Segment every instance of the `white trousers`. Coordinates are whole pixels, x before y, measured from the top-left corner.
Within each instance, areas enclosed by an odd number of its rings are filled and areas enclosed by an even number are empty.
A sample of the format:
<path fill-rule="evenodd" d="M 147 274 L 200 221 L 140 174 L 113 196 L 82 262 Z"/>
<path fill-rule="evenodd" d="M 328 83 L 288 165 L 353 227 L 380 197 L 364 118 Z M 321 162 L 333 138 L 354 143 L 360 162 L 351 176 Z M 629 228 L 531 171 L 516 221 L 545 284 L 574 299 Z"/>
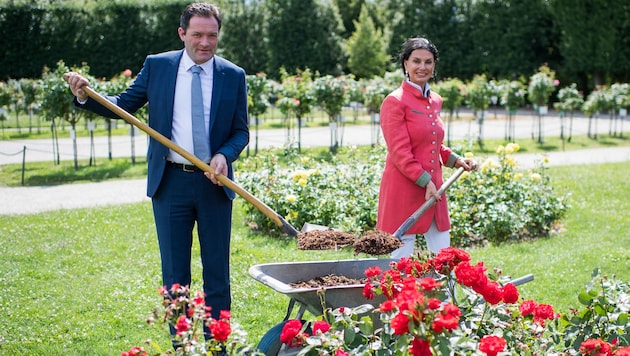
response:
<path fill-rule="evenodd" d="M 442 249 L 450 246 L 450 231 L 438 231 L 435 222 L 433 222 L 427 232 L 423 234 L 428 248 L 433 254 L 437 254 Z M 391 254 L 391 258 L 395 259 L 399 259 L 403 257 L 409 257 L 413 255 L 415 246 L 416 234 L 408 234 L 402 236 L 401 239 L 404 245 L 395 250 Z"/>

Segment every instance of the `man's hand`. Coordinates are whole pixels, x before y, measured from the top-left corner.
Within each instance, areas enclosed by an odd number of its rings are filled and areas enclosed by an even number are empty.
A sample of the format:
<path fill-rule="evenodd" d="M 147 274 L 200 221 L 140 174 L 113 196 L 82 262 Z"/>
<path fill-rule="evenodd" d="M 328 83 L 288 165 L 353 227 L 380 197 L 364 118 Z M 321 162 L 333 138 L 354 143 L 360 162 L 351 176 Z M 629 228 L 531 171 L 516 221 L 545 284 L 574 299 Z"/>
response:
<path fill-rule="evenodd" d="M 220 153 L 213 156 L 211 160 L 209 165 L 215 173 L 220 175 L 227 176 L 228 172 L 228 169 L 226 157 Z M 216 175 L 209 172 L 204 172 L 205 176 L 209 179 L 215 184 L 220 186 L 224 186 L 221 182 L 216 179 Z"/>
<path fill-rule="evenodd" d="M 68 72 L 63 75 L 63 79 L 68 83 L 71 91 L 77 98 L 79 101 L 84 102 L 88 99 L 88 95 L 82 88 L 85 86 L 89 85 L 89 81 L 86 78 L 75 72 Z"/>

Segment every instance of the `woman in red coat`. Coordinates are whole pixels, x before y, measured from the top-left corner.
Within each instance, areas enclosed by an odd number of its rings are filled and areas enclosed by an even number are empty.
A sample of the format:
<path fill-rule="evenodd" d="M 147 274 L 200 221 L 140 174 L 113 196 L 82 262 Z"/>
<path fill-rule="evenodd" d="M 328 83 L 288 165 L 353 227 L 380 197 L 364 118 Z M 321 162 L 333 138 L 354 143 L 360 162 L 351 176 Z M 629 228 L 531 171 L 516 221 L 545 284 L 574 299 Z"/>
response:
<path fill-rule="evenodd" d="M 380 188 L 377 221 L 377 228 L 385 232 L 392 233 L 422 204 L 434 195 L 438 201 L 401 237 L 404 245 L 392 253 L 393 258 L 409 257 L 413 254 L 416 234 L 424 234 L 429 250 L 435 253 L 450 245 L 450 221 L 446 198 L 437 195 L 437 191 L 443 182 L 442 166 L 453 167 L 462 167 L 470 172 L 474 165 L 471 160 L 460 157 L 443 144 L 444 128 L 440 116 L 442 105 L 442 99 L 438 94 L 431 91 L 428 82 L 434 75 L 439 56 L 436 46 L 425 38 L 410 38 L 404 44 L 400 59 L 405 79 L 401 86 L 388 95 L 383 102 L 380 111 L 380 123 L 388 151 Z"/>

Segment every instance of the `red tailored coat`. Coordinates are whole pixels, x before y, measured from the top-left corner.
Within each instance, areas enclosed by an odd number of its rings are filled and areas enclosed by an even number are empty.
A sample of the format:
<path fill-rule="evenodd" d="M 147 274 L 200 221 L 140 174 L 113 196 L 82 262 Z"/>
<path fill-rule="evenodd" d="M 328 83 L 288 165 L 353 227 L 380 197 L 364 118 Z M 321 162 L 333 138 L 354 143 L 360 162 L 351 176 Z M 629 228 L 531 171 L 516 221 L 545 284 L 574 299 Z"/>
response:
<path fill-rule="evenodd" d="M 382 104 L 380 112 L 380 123 L 388 151 L 380 187 L 377 221 L 377 228 L 385 232 L 394 233 L 407 218 L 425 202 L 425 188 L 416 184 L 425 171 L 439 190 L 443 182 L 442 165 L 453 166 L 458 156 L 443 144 L 444 127 L 439 115 L 442 107 L 442 99 L 437 93 L 431 92 L 428 99 L 421 92 L 404 80 L 401 86 L 386 97 Z M 446 196 L 442 196 L 442 200 L 432 206 L 405 234 L 422 234 L 428 231 L 432 221 L 435 220 L 438 230 L 445 231 L 451 229 Z"/>

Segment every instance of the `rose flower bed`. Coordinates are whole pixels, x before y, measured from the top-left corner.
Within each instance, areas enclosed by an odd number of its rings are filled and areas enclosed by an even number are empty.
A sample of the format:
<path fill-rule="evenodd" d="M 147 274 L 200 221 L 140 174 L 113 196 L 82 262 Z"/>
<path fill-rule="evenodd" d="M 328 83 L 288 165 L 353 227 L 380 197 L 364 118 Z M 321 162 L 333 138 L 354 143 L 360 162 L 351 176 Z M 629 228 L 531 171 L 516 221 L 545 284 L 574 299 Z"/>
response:
<path fill-rule="evenodd" d="M 464 250 L 448 247 L 432 259 L 405 258 L 391 264 L 391 268 L 384 271 L 377 267 L 368 268 L 365 272 L 367 280 L 362 294 L 369 300 L 379 294 L 387 299 L 373 310 L 373 316 L 358 316 L 373 307 L 368 304 L 353 308 L 324 309 L 324 314 L 307 321 L 293 319 L 285 322 L 279 339 L 290 348 L 299 348 L 297 355 L 600 355 L 621 356 L 630 355 L 630 284 L 595 273 L 591 284 L 577 296 L 584 309 L 570 311 L 566 314 L 557 313 L 551 305 L 521 298 L 516 287 L 496 270 L 489 271 L 482 262 L 472 263 L 469 255 Z M 165 309 L 164 316 L 154 314 L 149 321 L 160 320 L 176 329 L 177 355 L 201 355 L 225 353 L 232 355 L 259 355 L 260 351 L 249 345 L 239 326 L 231 321 L 229 313 L 224 311 L 221 320 L 210 319 L 199 292 L 191 298 L 186 287 L 175 286 L 169 292 L 162 288 Z M 149 355 L 143 347 L 134 347 L 122 355 Z M 205 340 L 203 333 L 204 325 L 215 334 L 215 338 Z M 383 325 L 375 326 L 374 317 Z M 159 352 L 151 355 L 167 354 Z"/>

